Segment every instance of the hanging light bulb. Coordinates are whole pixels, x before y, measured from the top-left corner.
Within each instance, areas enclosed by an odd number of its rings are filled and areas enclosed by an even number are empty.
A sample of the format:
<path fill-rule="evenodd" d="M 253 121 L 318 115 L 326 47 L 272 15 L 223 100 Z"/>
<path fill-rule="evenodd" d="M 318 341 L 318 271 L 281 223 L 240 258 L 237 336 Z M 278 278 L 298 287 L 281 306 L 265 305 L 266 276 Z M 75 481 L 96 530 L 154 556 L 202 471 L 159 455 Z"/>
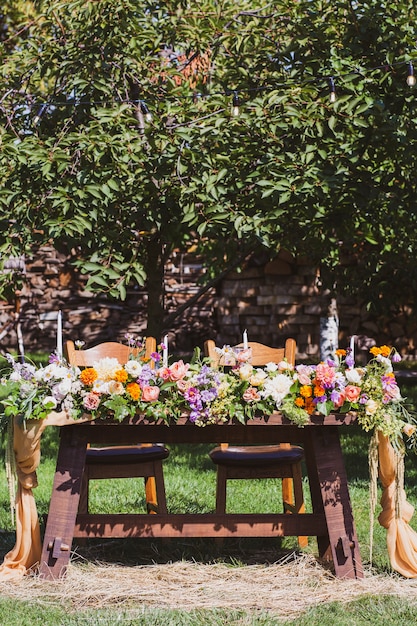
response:
<path fill-rule="evenodd" d="M 329 82 L 330 95 L 329 98 L 331 103 L 337 102 L 336 101 L 337 98 L 336 93 L 335 86 L 335 82 L 333 77 L 331 77 L 328 82 Z"/>
<path fill-rule="evenodd" d="M 38 125 L 40 121 L 48 106 L 47 104 L 42 104 L 39 108 L 39 109 L 33 120 L 33 125 L 36 126 Z"/>
<path fill-rule="evenodd" d="M 408 86 L 412 87 L 415 86 L 416 82 L 416 78 L 414 74 L 414 70 L 412 62 L 409 62 L 408 65 L 408 74 L 407 79 L 406 81 Z"/>
<path fill-rule="evenodd" d="M 233 95 L 232 104 L 232 116 L 236 117 L 239 116 L 239 102 L 238 93 L 235 91 Z"/>
<path fill-rule="evenodd" d="M 141 101 L 140 104 L 140 109 L 142 113 L 145 117 L 145 120 L 148 122 L 152 121 L 152 115 L 144 101 Z"/>

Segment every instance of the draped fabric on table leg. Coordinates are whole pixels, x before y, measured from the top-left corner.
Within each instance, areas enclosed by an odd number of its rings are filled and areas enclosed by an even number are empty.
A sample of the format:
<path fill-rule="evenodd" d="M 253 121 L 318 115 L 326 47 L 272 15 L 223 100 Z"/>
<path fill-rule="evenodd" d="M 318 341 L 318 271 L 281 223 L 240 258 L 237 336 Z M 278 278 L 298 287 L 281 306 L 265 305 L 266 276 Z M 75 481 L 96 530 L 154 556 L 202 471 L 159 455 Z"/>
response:
<path fill-rule="evenodd" d="M 42 548 L 39 523 L 35 500 L 32 490 L 38 485 L 36 471 L 40 461 L 40 446 L 42 434 L 47 426 L 64 426 L 74 422 L 64 413 L 53 413 L 44 420 L 29 420 L 23 425 L 19 425 L 15 419 L 13 434 L 13 444 L 16 462 L 16 469 L 18 481 L 18 487 L 16 497 L 16 543 L 12 550 L 6 554 L 4 561 L 0 568 L 0 581 L 19 580 L 26 574 L 28 570 L 35 569 L 40 561 Z M 87 421 L 87 416 L 79 421 Z"/>
<path fill-rule="evenodd" d="M 29 569 L 36 567 L 40 560 L 42 546 L 41 542 L 40 529 L 35 501 L 32 490 L 38 485 L 36 471 L 40 461 L 40 442 L 42 433 L 46 425 L 45 420 L 33 421 L 28 422 L 25 428 L 15 423 L 14 428 L 13 443 L 16 460 L 16 467 L 18 482 L 18 487 L 16 497 L 16 542 L 14 548 L 5 556 L 4 561 L 0 568 L 0 580 L 17 580 L 23 577 Z"/>
<path fill-rule="evenodd" d="M 387 545 L 390 562 L 393 569 L 406 577 L 411 578 L 417 577 L 417 533 L 409 526 L 409 522 L 414 512 L 414 507 L 407 500 L 402 481 L 398 484 L 397 476 L 399 456 L 390 443 L 388 438 L 379 433 L 378 440 L 379 476 L 383 489 L 381 501 L 382 511 L 378 518 L 379 523 L 387 530 Z M 398 505 L 399 515 L 396 511 L 396 492 L 398 488 Z"/>

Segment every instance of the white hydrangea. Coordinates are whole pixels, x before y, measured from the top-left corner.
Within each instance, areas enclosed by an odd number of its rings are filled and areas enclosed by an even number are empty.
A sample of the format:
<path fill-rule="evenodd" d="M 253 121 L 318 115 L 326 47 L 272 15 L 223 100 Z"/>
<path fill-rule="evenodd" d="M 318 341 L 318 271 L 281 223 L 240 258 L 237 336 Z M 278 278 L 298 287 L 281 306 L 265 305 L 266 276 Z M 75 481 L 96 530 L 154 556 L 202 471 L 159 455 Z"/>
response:
<path fill-rule="evenodd" d="M 115 378 L 115 373 L 122 368 L 122 367 L 118 360 L 115 358 L 106 357 L 94 362 L 92 366 L 97 372 L 99 381 L 106 382 Z"/>
<path fill-rule="evenodd" d="M 283 400 L 288 394 L 293 382 L 290 377 L 283 374 L 278 374 L 278 375 L 265 381 L 264 387 L 261 393 L 262 397 L 266 398 L 271 397 L 274 401 L 278 409 L 281 404 Z"/>

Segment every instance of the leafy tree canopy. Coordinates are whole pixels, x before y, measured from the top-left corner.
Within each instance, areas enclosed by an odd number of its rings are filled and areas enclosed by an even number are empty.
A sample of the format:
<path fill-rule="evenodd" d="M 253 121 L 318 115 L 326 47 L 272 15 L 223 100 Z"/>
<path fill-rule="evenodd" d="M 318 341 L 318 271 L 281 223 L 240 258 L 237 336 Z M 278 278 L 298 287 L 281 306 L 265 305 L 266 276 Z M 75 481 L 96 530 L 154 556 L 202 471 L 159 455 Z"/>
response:
<path fill-rule="evenodd" d="M 416 58 L 416 7 L 412 0 L 370 2 L 281 0 L 135 2 L 131 0 L 64 1 L 48 0 L 30 3 L 6 2 L 0 18 L 1 31 L 0 58 L 0 252 L 2 258 L 23 254 L 48 241 L 72 255 L 74 263 L 90 276 L 90 287 L 123 298 L 128 284 L 148 282 L 161 309 L 160 291 L 164 258 L 175 248 L 195 243 L 208 259 L 209 275 L 237 259 L 240 253 L 260 246 L 274 253 L 282 246 L 322 262 L 339 289 L 357 290 L 376 306 L 396 297 L 411 298 L 417 281 L 414 260 L 416 249 L 416 91 L 406 84 L 409 62 Z M 330 103 L 329 89 L 334 83 L 337 99 Z M 239 105 L 239 116 L 232 115 L 232 104 Z"/>

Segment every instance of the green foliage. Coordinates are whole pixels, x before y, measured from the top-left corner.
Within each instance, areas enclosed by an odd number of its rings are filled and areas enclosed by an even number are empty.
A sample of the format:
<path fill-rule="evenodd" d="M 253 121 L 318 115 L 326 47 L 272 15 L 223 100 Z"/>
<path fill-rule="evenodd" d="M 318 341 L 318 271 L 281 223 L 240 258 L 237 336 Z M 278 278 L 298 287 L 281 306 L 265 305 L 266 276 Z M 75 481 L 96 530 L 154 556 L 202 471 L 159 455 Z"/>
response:
<path fill-rule="evenodd" d="M 3 21 L 9 37 L 0 47 L 0 223 L 0 257 L 25 253 L 52 239 L 57 247 L 73 255 L 73 263 L 89 276 L 89 288 L 124 299 L 128 285 L 154 279 L 154 250 L 159 249 L 162 260 L 175 246 L 185 247 L 193 240 L 206 255 L 210 276 L 236 258 L 236 252 L 264 245 L 272 254 L 282 246 L 326 264 L 339 290 L 359 291 L 375 307 L 386 308 L 386 302 L 414 300 L 417 281 L 414 259 L 416 248 L 416 97 L 406 83 L 406 63 L 416 57 L 416 8 L 412 1 L 359 3 L 279 0 L 275 2 L 200 2 L 195 7 L 186 2 L 141 2 L 109 0 L 98 2 L 48 0 L 34 4 L 40 15 L 16 13 L 15 3 L 6 3 Z M 328 78 L 334 76 L 338 100 L 332 105 L 328 99 Z M 239 93 L 240 117 L 230 116 L 231 96 Z M 145 121 L 141 105 L 144 101 L 153 113 L 152 122 Z"/>

